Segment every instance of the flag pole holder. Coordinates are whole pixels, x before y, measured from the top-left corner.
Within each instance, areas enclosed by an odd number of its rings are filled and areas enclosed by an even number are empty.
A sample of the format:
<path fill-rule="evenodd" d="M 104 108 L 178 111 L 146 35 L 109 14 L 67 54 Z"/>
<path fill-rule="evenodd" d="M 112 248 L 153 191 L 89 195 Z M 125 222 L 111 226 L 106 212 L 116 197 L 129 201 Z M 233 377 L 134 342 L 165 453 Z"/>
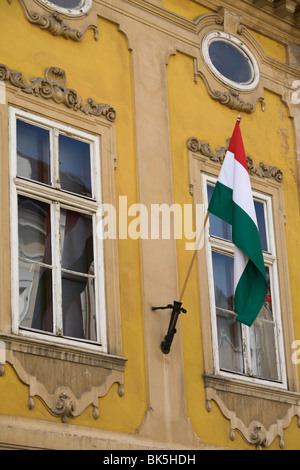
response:
<path fill-rule="evenodd" d="M 160 345 L 161 349 L 164 354 L 168 354 L 170 351 L 171 345 L 175 334 L 177 330 L 176 329 L 176 324 L 180 313 L 184 313 L 184 315 L 187 311 L 186 309 L 182 308 L 182 303 L 174 300 L 173 304 L 168 304 L 167 306 L 161 307 L 152 307 L 152 311 L 159 310 L 168 309 L 172 309 L 172 311 L 168 329 L 167 333 Z"/>
<path fill-rule="evenodd" d="M 179 301 L 174 301 L 173 304 L 169 304 L 163 307 L 152 307 L 152 310 L 172 309 L 172 312 L 168 329 L 167 333 L 160 345 L 161 349 L 164 354 L 169 354 L 170 350 L 173 339 L 176 332 L 176 324 L 180 313 L 187 313 L 187 310 L 182 307 L 182 303 L 181 301 L 185 292 L 187 285 L 191 272 L 196 256 L 198 249 L 196 248 L 193 255 L 186 277 L 183 287 L 181 292 Z M 204 220 L 203 231 L 205 227 L 209 217 L 209 213 L 208 211 Z"/>

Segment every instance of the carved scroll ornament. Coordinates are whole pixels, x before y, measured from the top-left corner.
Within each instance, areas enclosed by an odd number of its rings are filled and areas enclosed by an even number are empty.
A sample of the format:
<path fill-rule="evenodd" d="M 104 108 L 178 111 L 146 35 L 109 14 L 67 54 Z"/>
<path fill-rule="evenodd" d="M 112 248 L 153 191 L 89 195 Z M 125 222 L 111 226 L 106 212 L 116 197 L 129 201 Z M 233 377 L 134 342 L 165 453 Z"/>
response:
<path fill-rule="evenodd" d="M 201 141 L 194 137 L 192 137 L 187 140 L 187 145 L 188 149 L 194 152 L 199 152 L 213 161 L 221 163 L 223 162 L 229 144 L 230 138 L 226 139 L 226 147 L 219 147 L 214 151 L 210 148 L 210 144 Z M 283 175 L 282 171 L 278 168 L 274 166 L 270 166 L 262 162 L 257 165 L 252 157 L 246 155 L 247 162 L 249 174 L 258 176 L 262 178 L 272 178 L 279 182 L 283 182 Z"/>
<path fill-rule="evenodd" d="M 82 31 L 72 27 L 66 23 L 59 11 L 50 12 L 43 6 L 34 2 L 34 0 L 19 0 L 25 16 L 29 22 L 38 26 L 42 29 L 50 32 L 54 36 L 61 36 L 66 39 L 70 39 L 76 42 L 81 41 L 88 29 L 93 29 L 95 41 L 98 39 L 98 29 L 96 20 L 88 20 L 79 18 L 76 20 L 84 25 Z M 13 0 L 8 0 L 9 4 Z"/>
<path fill-rule="evenodd" d="M 262 62 L 257 50 L 259 50 L 262 56 L 264 54 L 255 38 L 247 28 L 242 23 L 244 17 L 224 7 L 220 7 L 217 14 L 213 15 L 209 14 L 203 16 L 198 26 L 200 29 L 200 23 L 206 26 L 199 33 L 199 45 L 201 48 L 201 59 L 194 59 L 194 82 L 197 83 L 200 76 L 203 81 L 211 98 L 232 109 L 250 114 L 254 112 L 257 102 L 261 102 L 261 109 L 265 111 L 264 91 L 259 71 L 263 66 Z M 225 40 L 230 42 L 243 51 L 252 65 L 252 73 L 253 75 L 251 83 L 239 83 L 238 81 L 232 80 L 220 73 L 216 68 L 209 65 L 211 61 L 209 56 L 208 49 L 209 41 L 206 36 L 217 34 Z"/>
<path fill-rule="evenodd" d="M 278 445 L 281 450 L 285 447 L 284 436 L 284 430 L 288 428 L 293 417 L 297 417 L 297 424 L 300 428 L 300 414 L 299 399 L 295 394 L 283 391 L 278 391 L 277 395 L 271 390 L 269 393 L 259 387 L 251 387 L 251 385 L 243 384 L 243 391 L 237 390 L 238 386 L 226 384 L 226 389 L 225 391 L 223 381 L 211 376 L 204 376 L 206 399 L 206 409 L 209 413 L 212 408 L 212 400 L 216 403 L 225 417 L 230 421 L 230 431 L 229 436 L 233 442 L 236 438 L 236 431 L 248 445 L 255 445 L 257 450 L 270 447 L 276 438 L 278 438 Z M 243 399 L 243 408 L 236 412 L 234 403 L 239 403 L 240 399 L 239 394 Z M 261 413 L 260 420 L 254 419 L 250 419 L 256 414 L 250 410 L 260 409 Z M 274 395 L 276 395 L 276 400 L 281 395 L 280 399 L 275 407 L 274 405 Z"/>
<path fill-rule="evenodd" d="M 50 67 L 45 70 L 45 77 L 39 77 L 31 79 L 29 84 L 24 81 L 21 72 L 11 70 L 5 64 L 0 64 L 0 80 L 9 82 L 13 86 L 20 88 L 22 92 L 35 95 L 47 99 L 51 99 L 57 103 L 63 104 L 69 108 L 73 108 L 75 111 L 79 110 L 86 114 L 97 116 L 103 116 L 110 121 L 114 122 L 116 118 L 116 112 L 109 104 L 97 103 L 94 99 L 90 98 L 83 102 L 82 97 L 74 90 L 70 88 L 66 88 L 66 75 L 64 70 L 58 67 Z"/>
<path fill-rule="evenodd" d="M 239 98 L 239 91 L 233 90 L 224 91 L 222 92 L 217 90 L 211 91 L 209 90 L 211 97 L 222 104 L 223 104 L 232 109 L 243 112 L 252 113 L 255 109 L 255 105 L 249 102 L 245 102 Z M 262 108 L 264 111 L 264 100 L 260 98 Z"/>

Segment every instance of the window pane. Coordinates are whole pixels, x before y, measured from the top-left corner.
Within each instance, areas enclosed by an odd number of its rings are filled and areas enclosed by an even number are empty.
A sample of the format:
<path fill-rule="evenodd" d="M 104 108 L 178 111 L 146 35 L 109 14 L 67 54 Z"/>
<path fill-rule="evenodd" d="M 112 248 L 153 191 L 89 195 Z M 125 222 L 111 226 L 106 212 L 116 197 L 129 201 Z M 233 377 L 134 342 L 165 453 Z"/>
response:
<path fill-rule="evenodd" d="M 252 68 L 248 59 L 240 49 L 226 41 L 220 40 L 216 40 L 209 45 L 209 55 L 212 62 L 216 69 L 225 77 L 237 83 L 246 83 L 250 81 L 252 77 Z"/>
<path fill-rule="evenodd" d="M 62 297 L 63 319 L 63 334 L 70 337 L 86 339 L 94 341 L 97 341 L 96 329 L 95 302 L 94 279 L 89 278 L 68 273 L 62 273 Z"/>
<path fill-rule="evenodd" d="M 19 261 L 19 320 L 20 326 L 51 332 L 53 331 L 52 310 L 52 273 L 50 269 L 33 264 L 21 261 Z"/>
<path fill-rule="evenodd" d="M 218 217 L 212 214 L 209 214 L 210 232 L 211 235 L 227 240 L 232 241 L 232 229 L 231 225 L 223 221 Z M 259 232 L 263 251 L 268 251 L 266 231 L 265 217 L 264 212 L 264 203 L 259 201 L 254 200 L 254 204 L 257 218 Z M 207 185 L 208 205 L 212 196 L 215 186 L 209 184 Z"/>
<path fill-rule="evenodd" d="M 266 320 L 273 321 L 273 316 L 272 299 L 271 295 L 270 278 L 270 269 L 266 267 L 266 273 L 268 284 L 268 291 L 266 300 L 259 314 L 258 318 Z"/>
<path fill-rule="evenodd" d="M 60 7 L 66 8 L 69 9 L 78 7 L 81 3 L 81 0 L 51 0 L 51 3 Z"/>
<path fill-rule="evenodd" d="M 49 184 L 51 183 L 50 172 L 50 155 L 49 132 L 48 130 L 38 127 L 20 120 L 17 120 L 17 172 L 18 176 L 25 177 L 42 183 Z"/>
<path fill-rule="evenodd" d="M 59 135 L 59 156 L 60 178 L 61 188 L 68 191 L 86 196 L 92 196 L 91 183 L 90 149 L 90 145 L 84 142 L 62 135 Z"/>
<path fill-rule="evenodd" d="M 51 265 L 51 239 L 50 216 L 50 205 L 41 201 L 18 195 L 18 223 L 19 245 L 19 256 L 33 261 L 40 262 Z"/>
<path fill-rule="evenodd" d="M 231 225 L 223 221 L 218 217 L 212 214 L 209 214 L 210 232 L 211 235 L 231 241 L 232 239 L 232 229 Z M 209 185 L 207 185 L 207 187 L 208 203 L 209 203 L 213 193 L 215 186 Z"/>
<path fill-rule="evenodd" d="M 62 268 L 82 273 L 94 275 L 93 236 L 93 231 L 92 216 L 66 209 L 61 209 L 60 226 L 62 253 Z"/>
<path fill-rule="evenodd" d="M 253 374 L 254 376 L 273 380 L 278 380 L 277 360 L 275 337 L 275 327 L 274 323 L 258 319 L 257 319 L 250 329 L 250 336 L 251 358 Z"/>
<path fill-rule="evenodd" d="M 257 319 L 252 326 L 250 330 L 251 361 L 252 361 L 253 374 L 258 377 L 274 380 L 278 380 L 277 355 L 275 333 L 276 335 L 275 324 L 273 316 L 270 283 L 270 269 L 266 267 L 266 271 L 268 283 L 268 296 L 264 305 L 261 310 Z"/>
<path fill-rule="evenodd" d="M 230 257 L 214 251 L 212 253 L 214 282 L 215 302 L 217 307 L 233 311 L 234 307 L 234 297 L 233 274 L 233 269 L 234 259 Z"/>
<path fill-rule="evenodd" d="M 220 368 L 225 370 L 242 373 L 244 372 L 242 343 L 241 328 L 240 324 L 235 320 L 236 316 L 233 314 L 234 304 L 233 269 L 233 258 L 217 252 L 212 252 L 213 267 L 214 285 L 215 298 L 217 321 L 218 343 Z"/>
<path fill-rule="evenodd" d="M 254 201 L 255 208 L 257 219 L 260 236 L 263 251 L 268 251 L 267 241 L 266 234 L 265 218 L 264 211 L 264 203 L 258 201 Z"/>
<path fill-rule="evenodd" d="M 235 321 L 235 316 L 217 309 L 217 321 L 218 341 L 219 359 L 220 369 L 240 373 L 244 373 L 241 327 L 240 323 Z"/>

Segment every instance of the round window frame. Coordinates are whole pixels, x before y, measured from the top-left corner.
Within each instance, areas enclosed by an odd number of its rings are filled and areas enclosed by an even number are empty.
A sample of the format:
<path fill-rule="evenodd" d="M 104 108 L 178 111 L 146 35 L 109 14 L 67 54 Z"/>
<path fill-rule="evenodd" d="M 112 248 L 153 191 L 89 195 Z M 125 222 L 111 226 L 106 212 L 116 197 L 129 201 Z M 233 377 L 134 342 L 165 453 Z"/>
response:
<path fill-rule="evenodd" d="M 248 48 L 241 40 L 230 34 L 224 32 L 218 31 L 214 31 L 206 34 L 202 41 L 202 52 L 204 60 L 211 72 L 224 84 L 230 86 L 230 87 L 239 91 L 250 91 L 254 90 L 257 86 L 259 82 L 260 77 L 259 68 L 256 60 L 253 54 Z M 209 47 L 211 43 L 218 40 L 220 40 L 228 43 L 236 47 L 248 59 L 252 72 L 252 77 L 248 82 L 244 83 L 236 82 L 227 78 L 219 72 L 212 62 L 210 58 L 209 51 Z"/>
<path fill-rule="evenodd" d="M 92 6 L 92 0 L 78 0 L 78 6 L 75 8 L 67 8 L 61 7 L 57 5 L 50 0 L 37 0 L 37 2 L 43 6 L 45 6 L 50 9 L 57 12 L 70 17 L 77 17 L 85 15 L 90 9 Z"/>

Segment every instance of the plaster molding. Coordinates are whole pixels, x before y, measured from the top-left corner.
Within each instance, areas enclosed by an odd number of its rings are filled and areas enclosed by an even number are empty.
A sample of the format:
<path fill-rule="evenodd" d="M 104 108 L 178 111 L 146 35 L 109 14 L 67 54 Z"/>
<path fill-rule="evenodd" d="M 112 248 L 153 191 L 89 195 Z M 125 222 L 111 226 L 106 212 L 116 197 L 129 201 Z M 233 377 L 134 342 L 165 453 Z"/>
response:
<path fill-rule="evenodd" d="M 70 418 L 78 417 L 87 407 L 92 406 L 92 415 L 95 420 L 99 418 L 98 400 L 107 394 L 113 384 L 118 382 L 118 393 L 120 397 L 124 396 L 124 383 L 123 375 L 126 359 L 84 350 L 56 345 L 31 339 L 30 343 L 21 338 L 8 335 L 2 338 L 6 345 L 6 362 L 12 366 L 18 377 L 28 388 L 28 409 L 33 410 L 35 406 L 35 399 L 39 399 L 53 416 L 61 418 L 63 423 L 67 423 Z M 73 378 L 71 382 L 67 379 L 63 380 L 63 375 L 59 374 L 60 380 L 55 372 L 61 368 L 68 369 Z M 50 359 L 54 367 L 50 378 L 42 373 L 43 369 L 47 369 L 47 364 Z M 5 364 L 2 364 L 0 378 L 5 374 Z M 31 357 L 35 357 L 33 363 Z"/>
<path fill-rule="evenodd" d="M 25 16 L 29 22 L 38 26 L 42 29 L 50 32 L 54 36 L 60 36 L 78 42 L 82 40 L 87 30 L 92 29 L 94 32 L 94 37 L 96 41 L 98 37 L 97 15 L 87 16 L 76 16 L 72 18 L 67 18 L 67 23 L 64 14 L 60 12 L 58 7 L 57 11 L 53 11 L 53 8 L 49 8 L 46 4 L 36 2 L 35 0 L 19 0 Z M 79 30 L 71 25 L 76 21 L 76 25 L 82 28 Z M 8 0 L 9 4 L 13 0 Z"/>
<path fill-rule="evenodd" d="M 214 150 L 212 150 L 209 143 L 204 142 L 200 140 L 195 137 L 190 137 L 186 143 L 188 149 L 194 153 L 198 153 L 207 157 L 214 162 L 223 163 L 225 156 L 230 141 L 230 137 L 226 141 L 226 146 L 219 147 Z M 277 167 L 268 165 L 263 162 L 261 162 L 257 165 L 253 158 L 247 155 L 246 156 L 249 174 L 252 176 L 254 175 L 263 178 L 272 179 L 278 183 L 281 183 L 283 180 L 283 174 L 281 170 Z M 193 190 L 193 185 L 190 181 L 190 192 L 194 191 Z"/>
<path fill-rule="evenodd" d="M 209 413 L 212 409 L 211 405 L 211 401 L 215 401 L 222 413 L 230 422 L 230 430 L 229 435 L 231 440 L 235 439 L 237 431 L 248 445 L 255 445 L 257 449 L 268 448 L 278 436 L 279 442 L 278 442 L 280 449 L 285 447 L 283 432 L 290 425 L 292 418 L 296 416 L 298 427 L 300 427 L 300 402 L 299 395 L 285 390 L 277 389 L 275 391 L 267 389 L 263 386 L 259 387 L 252 384 L 241 384 L 231 381 L 213 376 L 204 376 L 206 398 L 206 408 Z M 237 400 L 242 393 L 245 408 L 254 408 L 254 402 L 262 411 L 260 420 L 251 419 L 251 412 L 242 416 L 237 416 L 243 414 L 232 411 L 232 404 Z M 277 408 L 272 408 L 272 402 L 277 402 Z"/>
<path fill-rule="evenodd" d="M 67 7 L 59 6 L 55 0 L 36 0 L 38 3 L 45 6 L 51 10 L 63 13 L 64 14 L 69 17 L 77 17 L 85 15 L 91 9 L 93 2 L 93 0 L 77 0 L 77 5 L 69 8 Z"/>
<path fill-rule="evenodd" d="M 244 89 L 238 84 L 228 84 L 223 80 L 221 75 L 213 71 L 207 62 L 208 58 L 207 51 L 202 49 L 208 34 L 222 34 L 228 38 L 228 40 L 242 45 L 252 56 L 253 64 L 257 70 L 255 74 L 259 77 L 262 66 L 261 58 L 257 53 L 258 43 L 249 31 L 243 38 L 241 34 L 246 28 L 242 24 L 243 17 L 223 7 L 218 10 L 218 15 L 204 15 L 201 24 L 205 21 L 205 28 L 200 29 L 198 34 L 199 52 L 198 56 L 194 62 L 194 79 L 196 83 L 199 75 L 206 85 L 209 95 L 220 103 L 232 109 L 249 113 L 254 113 L 256 102 L 261 102 L 264 110 L 264 89 L 261 80 L 256 79 L 252 89 L 250 85 Z"/>
<path fill-rule="evenodd" d="M 94 99 L 88 98 L 84 103 L 82 98 L 74 89 L 66 88 L 66 74 L 64 70 L 58 67 L 48 67 L 45 71 L 45 77 L 40 77 L 32 78 L 29 84 L 25 82 L 20 72 L 9 69 L 6 65 L 0 63 L 0 81 L 6 81 L 15 87 L 19 88 L 23 93 L 39 96 L 45 99 L 50 99 L 59 104 L 63 104 L 68 107 L 76 111 L 79 110 L 85 114 L 89 114 L 95 116 L 104 116 L 109 121 L 114 122 L 116 118 L 116 111 L 109 104 L 97 103 Z"/>
<path fill-rule="evenodd" d="M 208 8 L 217 9 L 221 6 L 236 11 L 241 12 L 247 21 L 247 25 L 252 28 L 264 31 L 264 34 L 268 36 L 270 32 L 274 34 L 274 26 L 276 29 L 277 38 L 285 38 L 290 34 L 294 35 L 295 41 L 299 41 L 299 28 L 300 24 L 299 19 L 299 0 L 296 0 L 298 3 L 298 7 L 292 11 L 287 2 L 295 3 L 295 0 L 241 0 L 238 4 L 238 7 L 236 0 L 192 0 L 196 3 L 205 4 Z"/>
<path fill-rule="evenodd" d="M 237 90 L 231 89 L 227 91 L 213 90 L 208 90 L 211 97 L 222 104 L 226 105 L 231 109 L 240 111 L 250 113 L 254 112 L 255 105 L 249 102 L 246 102 L 241 99 Z M 263 98 L 259 98 L 259 101 L 264 102 Z"/>

